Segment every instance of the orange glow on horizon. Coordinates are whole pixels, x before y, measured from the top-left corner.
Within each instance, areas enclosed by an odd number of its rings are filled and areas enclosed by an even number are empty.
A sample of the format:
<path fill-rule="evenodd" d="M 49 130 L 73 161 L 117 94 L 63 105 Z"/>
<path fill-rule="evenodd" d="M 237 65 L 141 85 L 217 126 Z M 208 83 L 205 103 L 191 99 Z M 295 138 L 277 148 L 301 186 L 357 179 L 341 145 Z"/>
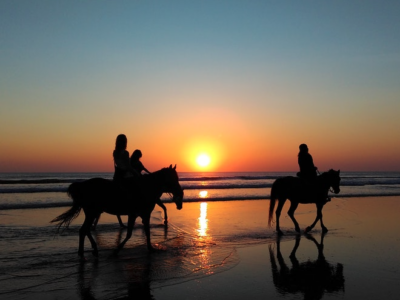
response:
<path fill-rule="evenodd" d="M 224 162 L 224 153 L 225 153 L 223 145 L 217 141 L 213 139 L 207 139 L 200 138 L 196 139 L 191 139 L 187 141 L 185 145 L 182 149 L 182 155 L 185 165 L 185 169 L 188 169 L 188 171 L 205 171 L 209 172 L 218 171 Z"/>

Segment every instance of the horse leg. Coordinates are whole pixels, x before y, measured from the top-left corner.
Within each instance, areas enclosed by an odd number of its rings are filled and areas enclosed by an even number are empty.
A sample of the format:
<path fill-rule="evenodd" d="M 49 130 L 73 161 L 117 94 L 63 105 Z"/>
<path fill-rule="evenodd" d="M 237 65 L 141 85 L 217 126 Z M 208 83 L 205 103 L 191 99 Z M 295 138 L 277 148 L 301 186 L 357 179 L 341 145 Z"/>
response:
<path fill-rule="evenodd" d="M 136 216 L 132 215 L 128 215 L 128 227 L 126 236 L 124 240 L 122 241 L 114 252 L 114 255 L 117 255 L 122 248 L 124 247 L 125 243 L 129 240 L 132 235 L 132 233 L 136 218 Z"/>
<path fill-rule="evenodd" d="M 278 201 L 278 205 L 275 213 L 276 215 L 276 230 L 278 234 L 279 235 L 283 235 L 283 233 L 280 229 L 279 220 L 281 213 L 283 207 L 286 200 L 287 199 L 279 199 Z"/>
<path fill-rule="evenodd" d="M 161 201 L 159 198 L 156 202 L 156 204 L 162 208 L 164 212 L 164 225 L 167 225 L 168 223 L 167 210 L 165 206 Z"/>
<path fill-rule="evenodd" d="M 101 215 L 101 213 L 96 217 L 95 217 L 92 227 L 93 230 L 96 230 L 97 225 Z"/>
<path fill-rule="evenodd" d="M 322 230 L 323 233 L 327 233 L 328 231 L 328 229 L 324 226 L 323 221 L 323 216 L 322 211 L 324 204 L 318 204 L 317 207 L 318 210 L 320 215 L 320 222 Z"/>
<path fill-rule="evenodd" d="M 120 215 L 117 215 L 117 217 L 119 224 L 121 228 L 126 228 L 127 226 L 123 224 L 122 220 L 121 219 Z"/>
<path fill-rule="evenodd" d="M 295 231 L 299 233 L 300 232 L 300 228 L 298 223 L 294 216 L 294 213 L 297 208 L 299 203 L 297 202 L 291 201 L 291 205 L 288 211 L 288 214 L 291 219 L 293 222 L 295 226 Z"/>
<path fill-rule="evenodd" d="M 84 256 L 84 240 L 87 235 L 91 243 L 93 249 L 93 253 L 96 257 L 97 251 L 97 245 L 92 236 L 91 235 L 90 230 L 94 220 L 96 217 L 85 212 L 85 219 L 79 231 L 79 245 L 78 254 L 83 260 Z"/>
<path fill-rule="evenodd" d="M 142 216 L 142 224 L 143 222 L 146 237 L 147 247 L 150 252 L 154 250 L 153 246 L 151 245 L 150 230 L 150 215 Z"/>
<path fill-rule="evenodd" d="M 319 219 L 320 221 L 321 219 L 321 224 L 322 230 L 325 234 L 328 231 L 326 227 L 324 225 L 322 219 L 322 212 L 323 204 L 319 203 L 316 204 L 317 210 L 317 215 L 315 221 L 308 227 L 305 230 L 306 233 L 310 232 L 315 226 Z"/>
<path fill-rule="evenodd" d="M 87 236 L 91 244 L 93 250 L 92 251 L 93 256 L 98 257 L 98 251 L 97 244 L 96 242 L 91 234 L 90 229 L 89 230 L 87 234 Z"/>

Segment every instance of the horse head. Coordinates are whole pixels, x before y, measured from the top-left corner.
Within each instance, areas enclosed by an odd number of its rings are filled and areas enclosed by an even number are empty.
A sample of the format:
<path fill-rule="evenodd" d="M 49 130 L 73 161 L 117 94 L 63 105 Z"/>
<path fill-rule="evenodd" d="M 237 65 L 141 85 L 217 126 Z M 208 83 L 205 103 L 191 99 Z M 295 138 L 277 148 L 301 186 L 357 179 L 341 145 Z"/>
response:
<path fill-rule="evenodd" d="M 183 190 L 179 182 L 179 178 L 176 169 L 176 164 L 173 168 L 171 164 L 168 168 L 164 168 L 163 171 L 165 174 L 165 188 L 164 192 L 173 194 L 173 201 L 176 205 L 178 210 L 182 209 L 183 198 L 184 194 Z"/>
<path fill-rule="evenodd" d="M 329 177 L 329 181 L 330 187 L 332 187 L 334 193 L 337 194 L 340 192 L 340 180 L 341 182 L 340 174 L 340 170 L 336 171 L 332 169 L 331 168 L 328 172 Z"/>

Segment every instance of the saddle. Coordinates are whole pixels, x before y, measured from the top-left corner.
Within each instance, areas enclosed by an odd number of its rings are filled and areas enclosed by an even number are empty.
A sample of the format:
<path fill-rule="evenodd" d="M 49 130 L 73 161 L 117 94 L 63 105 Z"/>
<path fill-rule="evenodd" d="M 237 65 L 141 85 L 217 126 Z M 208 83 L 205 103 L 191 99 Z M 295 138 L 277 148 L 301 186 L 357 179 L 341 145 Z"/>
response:
<path fill-rule="evenodd" d="M 307 198 L 315 199 L 318 202 L 323 202 L 325 203 L 331 201 L 331 200 L 328 196 L 318 185 L 317 177 L 313 178 L 307 178 L 303 176 L 298 176 L 299 182 L 299 188 L 302 192 Z"/>
<path fill-rule="evenodd" d="M 126 177 L 128 178 L 124 178 L 117 180 L 114 179 L 113 182 L 117 190 L 119 195 L 127 200 L 129 200 L 133 199 L 135 194 L 137 194 L 140 190 L 140 186 L 141 178 L 137 177 Z"/>

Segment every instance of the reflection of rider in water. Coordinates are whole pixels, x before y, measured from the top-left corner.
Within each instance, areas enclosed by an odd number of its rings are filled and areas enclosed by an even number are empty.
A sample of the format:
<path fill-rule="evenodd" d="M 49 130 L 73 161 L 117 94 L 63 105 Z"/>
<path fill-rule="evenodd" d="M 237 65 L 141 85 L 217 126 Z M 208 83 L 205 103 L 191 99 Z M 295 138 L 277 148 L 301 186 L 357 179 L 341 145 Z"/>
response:
<path fill-rule="evenodd" d="M 302 143 L 299 147 L 300 150 L 298 156 L 298 163 L 300 168 L 300 172 L 297 173 L 297 177 L 298 176 L 305 179 L 315 179 L 317 176 L 317 167 L 314 166 L 313 159 L 311 155 L 309 154 L 307 145 Z"/>

